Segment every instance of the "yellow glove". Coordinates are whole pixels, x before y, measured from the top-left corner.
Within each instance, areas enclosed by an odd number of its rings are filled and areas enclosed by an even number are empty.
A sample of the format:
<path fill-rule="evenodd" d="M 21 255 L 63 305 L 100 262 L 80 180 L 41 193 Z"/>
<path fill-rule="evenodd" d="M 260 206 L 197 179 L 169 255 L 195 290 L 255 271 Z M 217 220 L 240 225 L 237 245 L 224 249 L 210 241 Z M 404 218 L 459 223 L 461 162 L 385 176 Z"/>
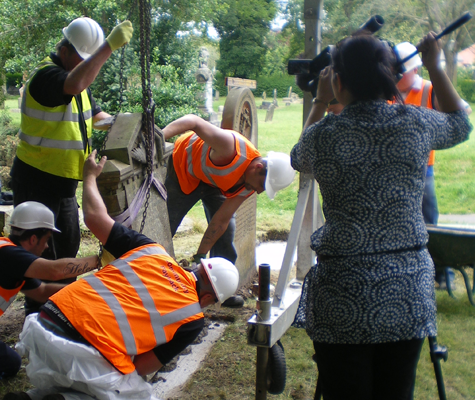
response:
<path fill-rule="evenodd" d="M 128 43 L 132 37 L 133 31 L 132 23 L 127 20 L 121 23 L 115 27 L 113 29 L 109 35 L 106 40 L 110 47 L 113 52 Z"/>
<path fill-rule="evenodd" d="M 109 264 L 113 262 L 115 259 L 115 257 L 109 252 L 105 249 L 103 249 L 102 252 L 102 254 L 100 258 L 100 261 L 102 265 L 102 267 L 104 267 Z"/>

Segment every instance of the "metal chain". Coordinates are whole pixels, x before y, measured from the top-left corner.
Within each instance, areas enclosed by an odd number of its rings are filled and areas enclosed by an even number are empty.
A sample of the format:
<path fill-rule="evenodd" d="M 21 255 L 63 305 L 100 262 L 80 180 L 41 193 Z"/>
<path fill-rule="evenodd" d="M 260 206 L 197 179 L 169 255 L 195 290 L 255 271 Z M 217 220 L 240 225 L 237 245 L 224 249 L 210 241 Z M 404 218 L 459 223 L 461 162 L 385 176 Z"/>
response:
<path fill-rule="evenodd" d="M 122 107 L 124 102 L 123 95 L 123 80 L 125 60 L 125 50 L 126 46 L 123 46 L 121 50 L 120 60 L 119 77 L 119 111 L 122 111 Z M 136 1 L 134 0 L 131 5 L 130 9 L 127 15 L 126 20 L 130 20 L 133 13 L 135 11 Z"/>
<path fill-rule="evenodd" d="M 124 45 L 121 50 L 120 60 L 119 77 L 119 110 L 114 117 L 112 122 L 110 126 L 105 135 L 99 154 L 103 155 L 102 154 L 106 147 L 106 144 L 112 127 L 116 121 L 118 115 L 122 110 L 122 106 L 124 102 L 123 97 L 123 79 L 125 64 L 125 53 L 126 45 Z M 136 1 L 134 0 L 131 5 L 129 12 L 127 15 L 126 20 L 130 20 L 133 13 L 135 11 Z"/>
<path fill-rule="evenodd" d="M 140 18 L 140 43 L 141 65 L 142 87 L 142 106 L 143 110 L 142 123 L 142 129 L 146 150 L 147 166 L 145 179 L 151 180 L 153 176 L 153 166 L 154 122 L 154 115 L 155 105 L 153 101 L 151 90 L 150 69 L 150 42 L 151 20 L 151 11 L 150 0 L 139 0 Z M 142 233 L 145 223 L 149 204 L 151 183 L 149 182 L 140 230 L 139 232 Z"/>

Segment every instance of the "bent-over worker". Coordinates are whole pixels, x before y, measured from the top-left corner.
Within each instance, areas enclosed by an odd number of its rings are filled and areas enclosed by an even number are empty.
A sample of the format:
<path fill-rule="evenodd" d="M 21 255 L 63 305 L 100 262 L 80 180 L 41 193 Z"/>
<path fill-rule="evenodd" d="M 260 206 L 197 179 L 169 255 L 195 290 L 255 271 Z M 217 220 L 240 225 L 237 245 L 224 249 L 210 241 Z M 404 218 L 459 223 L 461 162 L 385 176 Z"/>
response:
<path fill-rule="evenodd" d="M 196 263 L 209 252 L 212 257 L 223 257 L 234 263 L 238 257 L 233 243 L 235 231 L 234 213 L 245 200 L 255 192 L 259 194 L 265 190 L 272 200 L 276 192 L 288 186 L 294 180 L 295 172 L 291 167 L 289 155 L 270 151 L 267 158 L 263 158 L 260 153 L 250 141 L 238 132 L 220 128 L 195 115 L 189 114 L 174 121 L 163 129 L 165 140 L 180 134 L 169 162 L 168 173 L 165 184 L 168 192 L 167 204 L 172 237 L 174 235 L 183 219 L 191 208 L 201 199 L 209 223 L 194 257 Z M 242 298 L 235 301 L 225 303 L 224 306 L 242 306 Z"/>

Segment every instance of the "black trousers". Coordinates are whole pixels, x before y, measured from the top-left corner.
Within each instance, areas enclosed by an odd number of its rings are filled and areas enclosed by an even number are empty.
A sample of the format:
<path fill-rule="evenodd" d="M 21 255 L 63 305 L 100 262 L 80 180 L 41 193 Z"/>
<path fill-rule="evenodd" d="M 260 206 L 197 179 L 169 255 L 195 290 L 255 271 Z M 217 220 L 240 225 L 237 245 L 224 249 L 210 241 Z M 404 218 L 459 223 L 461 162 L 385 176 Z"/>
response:
<path fill-rule="evenodd" d="M 414 339 L 406 341 L 401 341 L 390 343 L 359 345 L 333 344 L 314 342 L 315 356 L 319 373 L 319 383 L 321 384 L 324 400 L 413 400 L 413 395 L 417 366 L 424 339 Z"/>

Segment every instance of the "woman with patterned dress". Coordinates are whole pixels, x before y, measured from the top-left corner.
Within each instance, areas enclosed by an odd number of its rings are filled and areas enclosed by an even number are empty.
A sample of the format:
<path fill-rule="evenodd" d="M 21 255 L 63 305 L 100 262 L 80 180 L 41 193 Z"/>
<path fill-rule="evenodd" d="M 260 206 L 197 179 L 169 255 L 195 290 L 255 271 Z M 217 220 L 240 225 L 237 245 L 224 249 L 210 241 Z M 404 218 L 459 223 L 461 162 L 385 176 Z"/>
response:
<path fill-rule="evenodd" d="M 464 111 L 461 100 L 439 63 L 440 46 L 431 32 L 417 45 L 441 103 L 441 112 L 404 105 L 395 84 L 393 55 L 380 40 L 370 35 L 359 34 L 339 42 L 332 55 L 332 65 L 321 72 L 316 97 L 306 128 L 291 154 L 293 168 L 300 172 L 313 174 L 321 189 L 325 224 L 311 236 L 311 248 L 317 253 L 318 263 L 307 273 L 294 326 L 305 328 L 313 343 L 324 399 L 401 400 L 412 399 L 417 365 L 424 337 L 436 335 L 436 306 L 434 290 L 434 266 L 426 246 L 428 237 L 421 210 L 425 170 L 430 150 L 450 148 L 467 139 L 472 128 Z M 323 118 L 327 105 L 334 97 L 345 107 L 339 115 L 330 114 Z M 388 104 L 393 99 L 397 100 L 396 104 Z"/>

